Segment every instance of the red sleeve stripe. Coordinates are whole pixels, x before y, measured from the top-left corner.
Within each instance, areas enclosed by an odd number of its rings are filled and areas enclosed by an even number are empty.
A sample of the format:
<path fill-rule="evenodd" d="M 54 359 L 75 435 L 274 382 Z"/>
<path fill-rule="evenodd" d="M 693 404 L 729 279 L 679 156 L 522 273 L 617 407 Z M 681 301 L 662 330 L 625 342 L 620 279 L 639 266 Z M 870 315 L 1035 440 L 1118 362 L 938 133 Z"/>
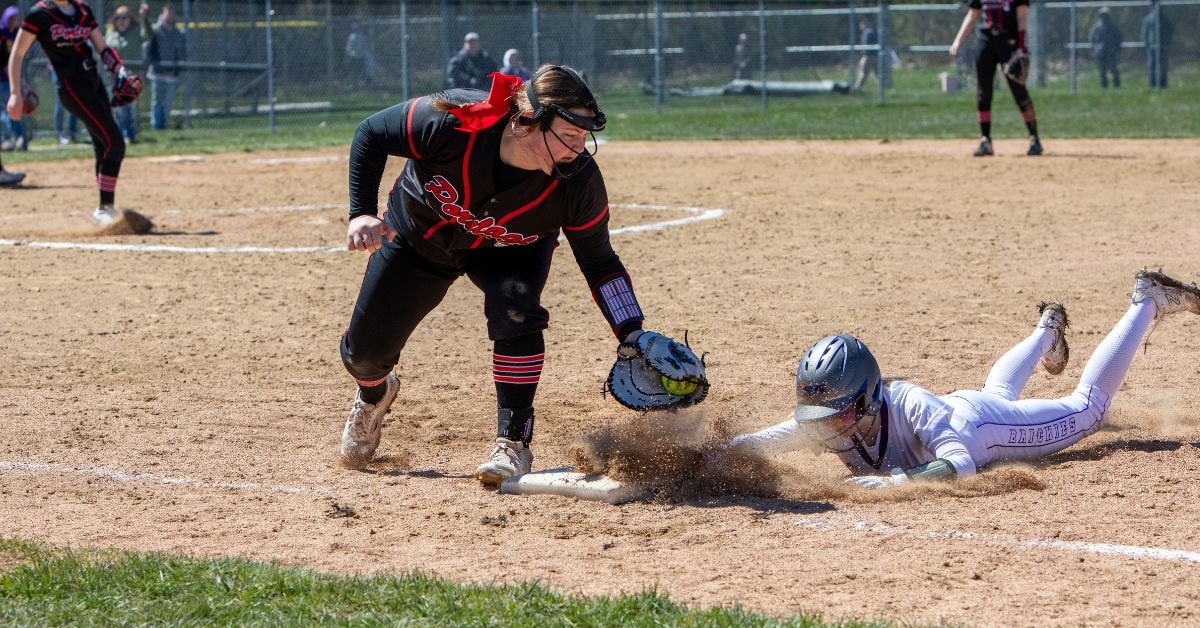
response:
<path fill-rule="evenodd" d="M 22 22 L 22 28 L 27 31 L 33 34 L 37 34 L 41 31 L 34 25 L 26 21 Z"/>
<path fill-rule="evenodd" d="M 406 133 L 413 158 L 420 159 L 421 157 L 415 146 L 413 139 L 412 128 L 412 124 L 413 114 L 418 104 L 424 97 L 423 96 L 413 101 L 409 108 L 407 118 Z"/>
<path fill-rule="evenodd" d="M 585 230 L 597 224 L 607 215 L 609 208 L 606 203 L 601 213 L 597 217 L 585 224 L 580 226 L 564 226 L 563 229 L 569 231 L 578 231 Z"/>

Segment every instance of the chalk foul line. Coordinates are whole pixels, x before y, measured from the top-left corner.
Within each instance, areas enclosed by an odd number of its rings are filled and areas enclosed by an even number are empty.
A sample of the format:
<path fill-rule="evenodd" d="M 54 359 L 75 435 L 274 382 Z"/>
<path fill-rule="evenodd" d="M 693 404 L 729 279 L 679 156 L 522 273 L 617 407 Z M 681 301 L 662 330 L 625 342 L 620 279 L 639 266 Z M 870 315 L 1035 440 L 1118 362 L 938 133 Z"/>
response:
<path fill-rule="evenodd" d="M 338 495 L 337 491 L 321 487 L 302 487 L 265 485 L 243 482 L 210 482 L 191 478 L 162 476 L 148 473 L 128 473 L 117 469 L 88 466 L 73 466 L 64 464 L 11 461 L 0 461 L 0 470 L 9 471 L 42 472 L 66 474 L 89 475 L 120 482 L 133 482 L 259 492 L 291 494 L 307 494 Z"/>
<path fill-rule="evenodd" d="M 0 247 L 6 246 L 13 247 L 21 246 L 42 249 L 171 253 L 186 254 L 291 254 L 334 253 L 345 251 L 345 247 L 329 247 L 311 246 L 289 247 L 238 246 L 226 247 L 190 247 L 173 245 L 76 242 L 62 242 L 0 239 Z M 618 228 L 609 230 L 611 235 L 657 231 L 693 223 L 716 219 L 725 215 L 728 210 L 717 208 L 683 207 L 675 208 L 661 205 L 625 204 L 614 204 L 615 207 L 664 211 L 682 211 L 689 215 L 680 218 Z M 287 212 L 310 211 L 340 207 L 335 204 L 323 204 L 222 209 L 210 209 L 205 211 L 231 213 L 274 212 Z M 179 213 L 192 210 L 176 209 L 164 213 Z"/>
<path fill-rule="evenodd" d="M 952 530 L 921 530 L 905 527 L 894 526 L 879 522 L 822 519 L 818 520 L 805 518 L 794 522 L 795 526 L 811 530 L 854 530 L 888 536 L 904 536 L 932 540 L 953 539 L 967 540 L 1017 549 L 1049 549 L 1071 552 L 1118 556 L 1135 559 L 1154 559 L 1195 563 L 1200 564 L 1200 552 L 1163 548 L 1038 538 L 1025 538 L 1012 535 Z"/>
<path fill-rule="evenodd" d="M 1200 552 L 1163 548 L 1052 539 L 1025 538 L 1012 535 L 952 530 L 923 530 L 868 521 L 834 517 L 796 519 L 794 526 L 808 530 L 851 530 L 887 536 L 900 536 L 936 540 L 962 540 L 1017 549 L 1051 549 L 1061 551 L 1116 556 L 1133 559 L 1152 559 L 1200 564 Z M 65 464 L 12 461 L 0 461 L 0 471 L 70 474 L 92 476 L 119 482 L 130 482 L 228 490 L 290 494 L 339 495 L 338 491 L 324 487 L 306 487 L 236 482 L 208 481 L 185 477 L 175 477 L 144 473 L 128 472 L 113 468 L 94 466 L 74 466 Z"/>

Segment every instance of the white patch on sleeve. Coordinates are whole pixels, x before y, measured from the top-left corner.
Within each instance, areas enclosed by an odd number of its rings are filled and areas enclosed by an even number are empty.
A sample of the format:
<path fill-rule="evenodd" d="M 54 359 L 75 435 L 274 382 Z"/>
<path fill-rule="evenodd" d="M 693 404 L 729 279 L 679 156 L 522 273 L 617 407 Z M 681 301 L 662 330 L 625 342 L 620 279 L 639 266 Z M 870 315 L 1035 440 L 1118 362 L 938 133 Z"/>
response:
<path fill-rule="evenodd" d="M 635 298 L 630 284 L 627 278 L 623 276 L 619 276 L 600 286 L 598 291 L 606 308 L 610 312 L 615 327 L 620 327 L 624 322 L 643 316 L 640 307 Z"/>

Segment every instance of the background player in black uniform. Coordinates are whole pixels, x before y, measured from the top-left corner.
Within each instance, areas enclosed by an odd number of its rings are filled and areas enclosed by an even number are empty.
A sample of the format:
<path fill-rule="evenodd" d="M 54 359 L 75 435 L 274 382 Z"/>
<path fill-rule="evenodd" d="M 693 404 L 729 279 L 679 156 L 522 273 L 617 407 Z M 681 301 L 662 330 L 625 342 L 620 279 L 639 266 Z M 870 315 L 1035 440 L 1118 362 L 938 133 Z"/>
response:
<path fill-rule="evenodd" d="M 381 421 L 396 396 L 399 381 L 392 371 L 414 327 L 442 300 L 451 284 L 464 274 L 483 292 L 489 338 L 495 342 L 492 368 L 497 400 L 497 437 L 486 462 L 477 469 L 476 477 L 487 486 L 530 470 L 535 392 L 542 368 L 549 314 L 539 303 L 559 233 L 563 232 L 603 314 L 617 338 L 624 341 L 641 335 L 643 316 L 628 275 L 609 241 L 607 194 L 602 176 L 585 143 L 590 132 L 602 130 L 606 119 L 584 81 L 572 69 L 546 65 L 528 81 L 495 73 L 490 94 L 470 89 L 454 89 L 404 102 L 369 117 L 359 126 L 350 151 L 348 249 L 372 251 L 351 320 L 340 346 L 344 364 L 359 386 L 343 432 L 341 452 L 349 462 L 371 458 L 379 442 Z M 377 189 L 389 154 L 409 159 L 391 191 L 384 219 L 377 217 Z"/>
<path fill-rule="evenodd" d="M 114 207 L 115 190 L 125 150 L 124 138 L 114 120 L 108 96 L 96 68 L 93 48 L 114 77 L 114 92 L 140 92 L 140 80 L 126 69 L 119 56 L 106 44 L 93 13 L 87 4 L 73 0 L 41 0 L 28 13 L 23 23 L 8 64 L 12 90 L 7 106 L 8 114 L 17 120 L 23 115 L 22 85 L 22 59 L 35 40 L 41 44 L 58 77 L 58 95 L 65 108 L 85 123 L 91 136 L 95 154 L 95 171 L 99 193 L 99 204 L 92 217 L 97 224 L 110 225 L 123 217 Z"/>
<path fill-rule="evenodd" d="M 1026 30 L 1029 0 L 968 0 L 969 9 L 950 49 L 950 55 L 956 56 L 964 40 L 978 22 L 979 49 L 976 58 L 977 97 L 977 114 L 982 136 L 980 144 L 974 156 L 993 156 L 991 136 L 991 107 L 997 66 L 1007 64 L 1018 59 L 1027 59 Z M 1027 154 L 1033 156 L 1042 154 L 1042 147 L 1038 136 L 1035 110 L 1026 86 L 1006 74 L 1005 78 L 1024 119 L 1030 135 L 1030 144 Z"/>

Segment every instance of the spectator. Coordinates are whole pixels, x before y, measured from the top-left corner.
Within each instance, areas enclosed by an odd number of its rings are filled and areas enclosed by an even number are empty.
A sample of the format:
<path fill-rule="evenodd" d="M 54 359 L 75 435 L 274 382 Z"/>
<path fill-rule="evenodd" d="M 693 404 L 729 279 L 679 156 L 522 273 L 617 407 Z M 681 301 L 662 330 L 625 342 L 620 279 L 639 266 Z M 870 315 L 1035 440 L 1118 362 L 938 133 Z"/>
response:
<path fill-rule="evenodd" d="M 1142 27 L 1142 38 L 1145 43 L 1148 75 L 1148 85 L 1152 88 L 1166 88 L 1168 83 L 1168 66 L 1169 50 L 1173 37 L 1173 23 L 1165 14 L 1158 0 L 1151 0 L 1151 9 L 1144 19 Z"/>
<path fill-rule="evenodd" d="M 361 22 L 356 21 L 352 25 L 345 46 L 345 54 L 350 59 L 351 69 L 355 83 L 361 86 L 368 87 L 377 82 L 380 76 L 380 69 L 372 51 L 367 36 L 363 31 Z"/>
<path fill-rule="evenodd" d="M 149 5 L 144 3 L 140 5 L 136 24 L 132 13 L 126 5 L 119 5 L 114 12 L 105 37 L 107 45 L 116 51 L 121 58 L 127 62 L 138 59 L 142 54 L 144 40 L 147 36 L 145 19 L 149 12 Z M 114 108 L 116 122 L 127 142 L 136 143 L 138 112 L 138 100 L 128 105 Z"/>
<path fill-rule="evenodd" d="M 740 33 L 734 49 L 734 80 L 749 80 L 751 77 L 750 65 L 751 59 L 747 33 Z"/>
<path fill-rule="evenodd" d="M 152 81 L 151 119 L 152 127 L 157 130 L 165 130 L 168 124 L 169 116 L 176 94 L 182 72 L 181 64 L 186 60 L 186 43 L 185 34 L 177 28 L 175 14 L 172 4 L 164 4 L 159 18 L 145 44 L 145 60 L 148 65 L 148 78 Z"/>
<path fill-rule="evenodd" d="M 494 61 L 482 47 L 480 36 L 474 32 L 470 32 L 465 35 L 463 46 L 449 61 L 447 68 L 447 74 L 448 88 L 469 88 L 487 90 L 490 86 L 488 75 L 497 71 L 497 66 Z"/>
<path fill-rule="evenodd" d="M 7 64 L 12 45 L 21 24 L 21 9 L 14 5 L 7 8 L 0 17 L 0 60 L 4 65 L 0 70 L 0 98 L 6 103 L 11 91 L 11 86 L 7 72 Z M 0 150 L 23 150 L 27 148 L 23 124 L 19 121 L 11 119 L 6 112 L 0 111 Z M 0 167 L 0 173 L 4 172 Z"/>
<path fill-rule="evenodd" d="M 54 117 L 54 123 L 57 140 L 60 145 L 66 145 L 78 142 L 77 120 L 75 116 L 69 113 L 62 104 L 62 99 L 56 97 Z M 56 96 L 61 90 L 59 86 L 60 82 L 57 74 L 51 66 L 50 75 L 52 81 L 56 87 Z"/>
<path fill-rule="evenodd" d="M 1102 88 L 1107 88 L 1109 82 L 1108 77 L 1111 73 L 1114 88 L 1120 88 L 1119 61 L 1123 36 L 1119 29 L 1111 19 L 1110 10 L 1106 7 L 1102 7 L 1099 12 L 1097 20 L 1090 32 L 1090 42 L 1093 56 L 1096 62 L 1099 73 Z"/>
<path fill-rule="evenodd" d="M 879 42 L 878 35 L 867 19 L 859 19 L 859 45 L 865 49 L 859 59 L 857 70 L 857 78 L 854 86 L 854 90 L 859 90 L 863 87 L 868 74 L 874 69 L 878 75 L 878 52 L 876 48 Z"/>
<path fill-rule="evenodd" d="M 499 72 L 503 74 L 516 77 L 524 80 L 528 80 L 532 77 L 530 71 L 524 66 L 520 51 L 514 48 L 506 51 L 503 58 L 503 66 Z"/>

